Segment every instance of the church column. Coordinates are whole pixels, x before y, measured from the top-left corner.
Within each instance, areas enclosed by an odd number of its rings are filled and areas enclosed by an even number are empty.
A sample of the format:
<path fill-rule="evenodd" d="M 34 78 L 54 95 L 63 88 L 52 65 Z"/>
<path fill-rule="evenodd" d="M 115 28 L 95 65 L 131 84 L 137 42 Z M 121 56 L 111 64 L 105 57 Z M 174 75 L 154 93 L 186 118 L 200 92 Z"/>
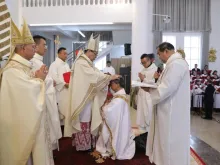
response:
<path fill-rule="evenodd" d="M 22 0 L 5 0 L 6 3 L 10 12 L 12 18 L 16 25 L 20 28 L 22 24 Z"/>
<path fill-rule="evenodd" d="M 141 71 L 142 67 L 140 63 L 140 56 L 144 53 L 149 53 L 147 49 L 148 47 L 148 26 L 152 26 L 152 24 L 149 25 L 148 22 L 149 14 L 150 14 L 148 10 L 148 0 L 133 0 L 132 3 L 133 7 L 132 34 L 132 49 L 131 47 L 132 55 L 132 71 L 131 76 L 132 74 L 132 80 L 137 80 L 138 76 L 138 73 Z M 149 41 L 152 42 L 154 41 Z"/>

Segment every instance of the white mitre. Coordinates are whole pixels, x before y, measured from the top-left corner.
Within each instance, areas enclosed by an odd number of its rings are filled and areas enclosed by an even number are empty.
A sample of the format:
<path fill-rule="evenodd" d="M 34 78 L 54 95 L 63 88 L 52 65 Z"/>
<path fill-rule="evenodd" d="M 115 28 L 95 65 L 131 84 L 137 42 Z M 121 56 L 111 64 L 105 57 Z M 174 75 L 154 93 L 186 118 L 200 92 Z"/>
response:
<path fill-rule="evenodd" d="M 93 33 L 90 37 L 89 41 L 88 42 L 87 48 L 85 49 L 87 49 L 98 52 L 99 50 L 100 35 L 98 35 L 98 36 L 95 40 L 93 37 Z"/>

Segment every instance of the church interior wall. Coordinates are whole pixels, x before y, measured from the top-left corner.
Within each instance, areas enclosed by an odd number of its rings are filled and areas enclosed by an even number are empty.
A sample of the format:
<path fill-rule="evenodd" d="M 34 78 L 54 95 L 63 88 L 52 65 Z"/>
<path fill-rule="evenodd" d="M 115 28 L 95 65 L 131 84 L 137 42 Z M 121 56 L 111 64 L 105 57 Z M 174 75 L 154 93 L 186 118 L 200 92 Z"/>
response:
<path fill-rule="evenodd" d="M 219 19 L 220 13 L 219 6 L 220 8 L 220 1 L 218 0 L 211 0 L 211 20 L 212 30 L 210 34 L 210 48 L 212 48 L 212 47 L 217 50 L 217 55 L 216 53 L 217 58 L 215 62 L 209 62 L 209 68 L 213 70 L 217 70 L 219 74 L 220 72 L 220 33 L 219 31 L 220 27 L 220 23 Z"/>
<path fill-rule="evenodd" d="M 59 7 L 61 6 L 43 7 L 45 6 L 39 7 L 23 7 L 23 14 L 26 18 L 27 22 L 30 24 L 53 24 L 70 23 L 68 24 L 75 23 L 92 23 L 96 22 L 101 23 L 105 22 L 109 23 L 110 22 L 114 22 L 127 23 L 132 22 L 132 4 L 127 4 L 125 5 L 81 5 L 65 6 Z M 88 10 L 90 14 L 91 13 L 92 13 L 92 17 L 91 18 L 88 14 Z M 33 13 L 37 13 L 38 14 L 33 14 Z M 99 13 L 104 13 L 104 16 L 103 14 Z"/>
<path fill-rule="evenodd" d="M 216 62 L 209 62 L 209 65 L 210 69 L 214 70 L 218 70 L 219 73 L 220 71 L 220 46 L 218 40 L 219 42 L 220 35 L 219 31 L 220 27 L 220 23 L 218 17 L 219 10 L 218 6 L 220 6 L 220 1 L 218 0 L 211 0 L 211 18 L 212 30 L 210 33 L 210 41 L 209 45 L 210 49 L 212 47 L 216 49 L 217 51 L 217 58 Z M 115 46 L 112 48 L 111 55 L 114 58 L 119 58 L 124 55 L 124 48 L 121 46 L 127 43 L 131 43 L 132 37 L 131 39 L 132 34 L 131 36 L 132 31 L 130 30 L 114 30 L 113 33 L 113 42 Z M 148 11 L 149 14 L 147 18 L 149 23 L 148 30 L 148 39 L 149 41 L 147 46 L 148 50 L 146 53 L 153 53 L 156 48 L 153 47 L 153 38 L 152 25 L 154 16 L 152 16 L 153 10 L 153 1 L 149 1 Z M 67 48 L 67 52 L 71 52 L 72 50 L 72 42 L 73 42 L 70 38 L 66 37 L 60 37 L 61 45 Z M 49 55 L 54 56 L 55 56 L 54 50 L 54 39 L 53 35 L 48 35 L 50 36 L 46 38 L 48 38 L 52 40 L 50 49 L 53 50 L 51 54 Z M 100 20 L 97 15 L 94 15 L 94 17 L 90 19 L 87 18 L 88 22 L 89 21 L 94 18 L 98 20 Z M 24 13 L 28 12 L 29 9 L 24 7 L 23 12 Z M 40 19 L 48 22 L 45 17 L 45 19 Z M 33 23 L 41 23 L 39 22 L 30 22 Z M 90 6 L 88 7 L 92 8 L 95 6 Z M 30 19 L 36 21 L 38 20 L 36 19 Z M 101 8 L 104 6 L 98 6 Z M 55 19 L 54 17 L 53 15 L 53 19 Z M 141 55 L 137 55 L 138 57 Z M 44 12 L 43 10 L 42 13 Z"/>

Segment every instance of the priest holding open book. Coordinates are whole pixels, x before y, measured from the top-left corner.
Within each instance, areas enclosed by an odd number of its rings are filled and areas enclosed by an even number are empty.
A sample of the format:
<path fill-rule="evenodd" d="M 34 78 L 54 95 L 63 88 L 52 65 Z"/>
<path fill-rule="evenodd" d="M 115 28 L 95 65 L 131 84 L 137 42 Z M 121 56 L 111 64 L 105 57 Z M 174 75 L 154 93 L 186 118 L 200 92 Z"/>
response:
<path fill-rule="evenodd" d="M 150 124 L 151 116 L 153 107 L 149 93 L 140 88 L 138 92 L 137 107 L 137 124 L 139 128 L 140 133 L 144 133 L 148 132 Z M 154 58 L 154 54 L 143 54 L 140 59 L 141 59 L 141 64 L 142 64 L 144 68 L 142 70 L 139 74 L 140 81 L 144 83 L 153 84 L 151 85 L 155 84 L 154 74 L 157 70 L 157 66 L 152 62 Z"/>
<path fill-rule="evenodd" d="M 153 162 L 157 165 L 190 165 L 190 96 L 190 78 L 188 65 L 186 61 L 182 57 L 179 53 L 175 52 L 175 47 L 171 44 L 166 42 L 159 45 L 157 49 L 158 55 L 162 62 L 166 64 L 165 68 L 161 74 L 157 82 L 157 88 L 141 88 L 150 93 L 153 105 L 155 105 L 155 109 L 153 111 L 152 118 L 148 135 L 147 144 L 147 149 L 146 153 L 149 157 L 150 161 Z"/>

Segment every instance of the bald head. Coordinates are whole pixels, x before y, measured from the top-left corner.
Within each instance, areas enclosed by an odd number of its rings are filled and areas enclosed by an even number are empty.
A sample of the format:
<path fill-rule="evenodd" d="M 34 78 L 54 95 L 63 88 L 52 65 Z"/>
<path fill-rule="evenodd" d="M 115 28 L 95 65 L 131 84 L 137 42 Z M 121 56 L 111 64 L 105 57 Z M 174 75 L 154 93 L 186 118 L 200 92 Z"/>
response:
<path fill-rule="evenodd" d="M 28 60 L 28 61 L 32 59 L 35 53 L 35 44 L 27 44 L 25 45 L 17 45 L 15 48 L 15 53 L 21 56 L 27 60 Z"/>

